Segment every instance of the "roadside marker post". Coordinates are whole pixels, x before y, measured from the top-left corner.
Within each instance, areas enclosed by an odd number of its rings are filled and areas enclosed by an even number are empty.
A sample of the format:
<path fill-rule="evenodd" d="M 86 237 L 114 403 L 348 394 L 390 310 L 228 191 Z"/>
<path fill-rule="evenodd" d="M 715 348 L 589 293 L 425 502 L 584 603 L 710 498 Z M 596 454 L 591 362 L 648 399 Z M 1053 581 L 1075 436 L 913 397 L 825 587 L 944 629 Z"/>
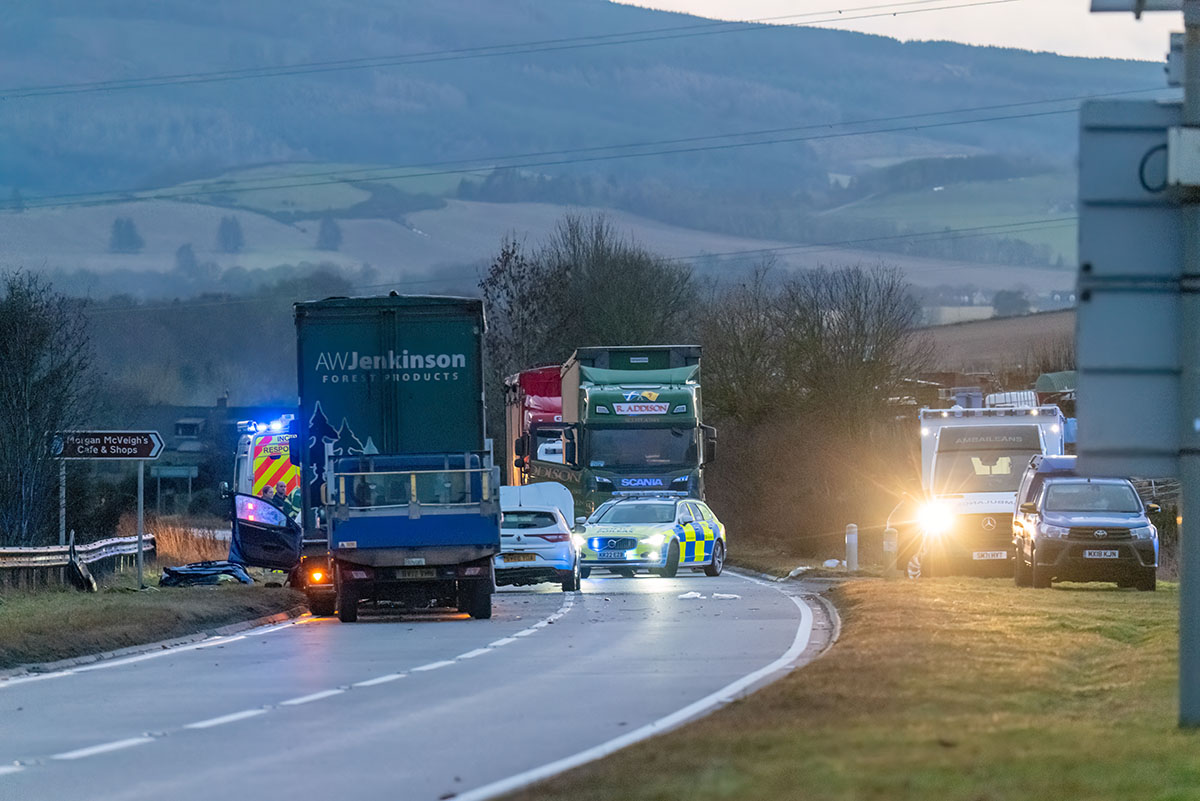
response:
<path fill-rule="evenodd" d="M 847 572 L 855 572 L 859 569 L 858 564 L 858 529 L 857 525 L 852 523 L 846 526 L 845 541 L 846 556 L 845 558 Z"/>
<path fill-rule="evenodd" d="M 885 577 L 890 578 L 895 578 L 897 574 L 898 548 L 898 530 L 889 526 L 884 532 L 882 545 L 885 564 Z"/>

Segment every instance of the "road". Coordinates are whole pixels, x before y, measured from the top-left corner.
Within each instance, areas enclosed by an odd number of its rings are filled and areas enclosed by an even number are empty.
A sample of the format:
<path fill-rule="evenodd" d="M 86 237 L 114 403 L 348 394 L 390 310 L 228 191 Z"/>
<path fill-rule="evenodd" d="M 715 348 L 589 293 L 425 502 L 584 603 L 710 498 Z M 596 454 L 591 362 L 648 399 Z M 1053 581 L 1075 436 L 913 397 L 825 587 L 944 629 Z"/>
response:
<path fill-rule="evenodd" d="M 802 599 L 797 585 L 773 585 L 727 573 L 718 579 L 689 574 L 674 579 L 595 577 L 584 582 L 583 593 L 564 594 L 549 585 L 498 592 L 492 621 L 478 621 L 450 613 L 406 617 L 364 611 L 357 625 L 307 616 L 297 621 L 48 674 L 19 676 L 0 682 L 0 798 L 5 801 L 78 798 L 100 801 L 155 799 L 269 798 L 280 794 L 371 799 L 483 798 L 682 722 L 818 653 L 829 634 L 821 605 Z"/>

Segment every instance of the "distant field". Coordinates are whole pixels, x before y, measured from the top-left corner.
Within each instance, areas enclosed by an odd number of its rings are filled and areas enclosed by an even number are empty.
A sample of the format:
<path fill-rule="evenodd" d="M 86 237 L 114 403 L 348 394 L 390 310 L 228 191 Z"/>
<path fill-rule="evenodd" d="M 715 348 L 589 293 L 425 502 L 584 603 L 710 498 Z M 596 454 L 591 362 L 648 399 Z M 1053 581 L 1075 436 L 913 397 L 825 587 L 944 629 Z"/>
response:
<path fill-rule="evenodd" d="M 1075 314 L 1074 309 L 1016 317 L 993 319 L 933 327 L 922 330 L 933 342 L 935 368 L 952 370 L 981 371 L 1004 367 L 1015 367 L 1015 363 L 1035 355 L 1049 346 L 1074 339 Z"/>
<path fill-rule="evenodd" d="M 1025 178 L 952 184 L 936 190 L 930 189 L 865 199 L 828 212 L 829 216 L 857 219 L 887 220 L 917 230 L 935 231 L 945 228 L 958 229 L 1016 223 L 1032 220 L 1072 217 L 1075 213 L 1076 178 L 1070 173 L 1053 173 Z M 1046 244 L 1051 248 L 1054 258 L 1061 257 L 1066 265 L 1075 264 L 1077 231 L 1074 223 L 1059 227 L 1000 234 L 1036 244 Z"/>

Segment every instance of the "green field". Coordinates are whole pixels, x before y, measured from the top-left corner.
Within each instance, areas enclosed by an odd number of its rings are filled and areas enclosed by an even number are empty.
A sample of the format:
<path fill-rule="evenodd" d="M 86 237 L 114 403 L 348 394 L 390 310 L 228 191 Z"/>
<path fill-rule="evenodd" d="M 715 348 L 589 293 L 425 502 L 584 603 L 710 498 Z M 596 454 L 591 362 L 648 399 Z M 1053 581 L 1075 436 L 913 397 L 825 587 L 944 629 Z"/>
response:
<path fill-rule="evenodd" d="M 867 579 L 842 585 L 832 593 L 845 623 L 841 639 L 824 658 L 697 723 L 511 796 L 522 800 L 809 799 L 968 799 L 972 801 L 1008 801 L 1018 799 L 1200 799 L 1200 740 L 1175 728 L 1178 591 L 1169 584 L 1156 593 L 1121 592 L 1105 585 L 1062 585 L 1046 591 L 1018 590 L 1007 580 L 941 579 L 916 582 Z"/>
<path fill-rule="evenodd" d="M 930 189 L 872 197 L 843 206 L 826 213 L 829 217 L 853 220 L 885 220 L 916 231 L 934 231 L 946 228 L 963 229 L 979 226 L 994 226 L 1035 220 L 1071 217 L 1075 216 L 1076 178 L 1073 173 L 1051 173 L 1032 177 L 950 184 L 938 190 Z M 1035 244 L 1046 244 L 1052 249 L 1053 259 L 1061 256 L 1065 264 L 1075 264 L 1077 228 L 1072 224 L 1040 230 L 1015 231 L 1009 235 L 998 229 L 995 236 L 1010 236 Z"/>

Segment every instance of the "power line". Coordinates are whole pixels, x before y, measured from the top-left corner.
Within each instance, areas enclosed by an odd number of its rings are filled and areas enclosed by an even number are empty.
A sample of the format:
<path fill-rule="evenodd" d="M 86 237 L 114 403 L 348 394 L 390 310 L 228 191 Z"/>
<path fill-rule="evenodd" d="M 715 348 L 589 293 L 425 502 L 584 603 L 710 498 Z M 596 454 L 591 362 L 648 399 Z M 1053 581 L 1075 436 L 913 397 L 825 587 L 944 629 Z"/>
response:
<path fill-rule="evenodd" d="M 788 19 L 800 19 L 834 12 L 821 11 L 766 17 L 750 22 L 712 22 L 611 34 L 602 34 L 528 42 L 374 57 L 298 63 L 282 67 L 263 67 L 203 72 L 178 73 L 151 77 L 8 88 L 0 90 L 0 99 L 7 100 L 74 94 L 105 92 L 188 84 L 201 84 L 241 80 L 433 63 L 509 55 L 519 55 L 679 39 L 730 33 L 780 29 L 789 26 L 761 24 Z M 908 0 L 908 1 L 852 8 L 837 12 L 839 16 L 812 20 L 799 27 L 893 16 L 1005 4 L 1022 0 L 980 0 L 923 8 L 902 8 L 907 6 L 925 5 L 946 0 Z M 846 16 L 845 11 L 866 11 L 880 8 L 901 8 L 901 10 Z"/>
<path fill-rule="evenodd" d="M 797 131 L 845 127 L 1059 103 L 1076 102 L 1107 97 L 1163 91 L 1163 87 L 1146 88 L 1033 100 L 870 118 L 668 139 L 523 153 L 504 156 L 491 156 L 400 165 L 302 173 L 287 177 L 267 176 L 259 178 L 249 177 L 225 184 L 216 178 L 187 192 L 163 196 L 105 197 L 120 193 L 168 192 L 180 185 L 155 187 L 150 189 L 63 193 L 22 198 L 24 208 L 49 208 L 67 204 L 45 201 L 84 200 L 80 205 L 129 202 L 145 199 L 166 199 L 199 195 L 232 194 L 319 185 L 397 179 L 396 170 L 422 169 L 461 164 L 476 165 L 456 172 L 471 173 L 503 168 L 498 162 L 558 155 L 584 154 L 610 150 L 632 149 L 766 135 Z M 337 178 L 330 182 L 309 183 L 310 178 Z M 644 154 L 610 154 L 608 158 L 617 159 Z M 975 120 L 960 120 L 945 124 L 970 124 Z M 271 184 L 270 181 L 300 181 L 304 183 Z M 866 135 L 875 131 L 861 131 L 846 135 Z M 1068 113 L 1076 111 L 1075 107 L 1053 113 Z M 752 146 L 761 143 L 748 141 L 741 146 Z M 541 166 L 521 164 L 516 166 Z"/>
<path fill-rule="evenodd" d="M 702 253 L 685 256 L 664 258 L 668 262 L 682 262 L 708 258 L 724 258 L 739 257 L 743 259 L 783 252 L 808 250 L 818 252 L 848 248 L 865 244 L 909 239 L 921 242 L 962 239 L 1068 227 L 1075 224 L 1078 218 L 1072 217 L 1046 218 L 1005 223 L 932 231 L 763 248 L 757 248 L 715 253 Z M 182 310 L 261 302 L 266 300 L 290 297 L 290 292 L 198 301 L 179 300 L 157 305 L 143 305 L 123 307 L 98 307 L 89 309 L 88 314 Z M 400 280 L 357 286 L 356 290 L 392 288 L 450 282 L 479 276 L 477 271 L 444 275 L 434 278 Z M 937 269 L 956 270 L 962 267 L 954 266 Z"/>

